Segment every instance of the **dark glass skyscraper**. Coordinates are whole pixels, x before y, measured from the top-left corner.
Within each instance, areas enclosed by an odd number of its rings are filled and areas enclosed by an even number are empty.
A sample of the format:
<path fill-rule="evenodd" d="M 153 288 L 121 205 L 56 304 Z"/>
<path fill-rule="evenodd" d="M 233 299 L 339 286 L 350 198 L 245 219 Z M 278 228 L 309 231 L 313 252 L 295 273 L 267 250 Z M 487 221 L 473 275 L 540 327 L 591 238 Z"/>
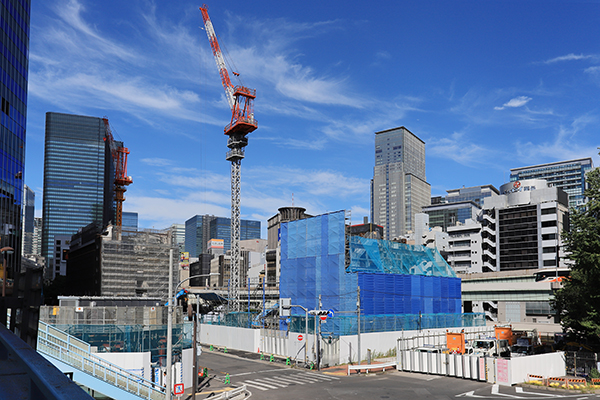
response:
<path fill-rule="evenodd" d="M 46 257 L 47 273 L 46 277 L 53 279 L 60 265 L 55 265 L 54 260 L 61 259 L 54 254 L 54 235 L 71 235 L 92 222 L 105 227 L 114 217 L 114 190 L 113 186 L 114 172 L 109 142 L 106 138 L 106 129 L 103 119 L 92 117 L 48 112 L 46 116 L 43 211 L 42 256 Z"/>
<path fill-rule="evenodd" d="M 20 265 L 21 247 L 23 192 L 23 178 L 25 158 L 25 137 L 27 106 L 28 65 L 30 22 L 30 0 L 1 0 L 0 5 L 0 48 L 1 52 L 0 79 L 1 110 L 0 117 L 0 247 L 10 246 L 15 250 L 14 254 L 7 257 L 8 269 L 13 270 Z"/>
<path fill-rule="evenodd" d="M 207 242 L 211 239 L 224 239 L 224 251 L 230 250 L 231 246 L 231 218 L 218 217 L 207 215 L 196 215 L 185 222 L 185 251 L 190 253 L 190 257 L 197 257 L 201 254 L 207 252 Z M 240 240 L 259 239 L 261 234 L 261 225 L 260 221 L 246 220 L 240 220 Z"/>

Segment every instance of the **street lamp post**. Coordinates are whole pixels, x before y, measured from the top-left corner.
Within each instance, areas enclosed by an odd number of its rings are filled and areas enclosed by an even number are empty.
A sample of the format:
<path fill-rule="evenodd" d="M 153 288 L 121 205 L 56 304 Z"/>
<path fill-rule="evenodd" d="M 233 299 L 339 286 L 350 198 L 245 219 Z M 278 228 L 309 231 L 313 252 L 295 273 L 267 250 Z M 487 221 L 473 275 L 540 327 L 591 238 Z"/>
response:
<path fill-rule="evenodd" d="M 173 258 L 172 256 L 173 252 L 171 248 L 170 252 L 169 275 L 168 319 L 167 330 L 167 355 L 166 400 L 171 400 L 172 378 L 172 323 L 173 305 L 176 301 L 173 291 L 172 279 L 173 273 Z M 175 294 L 177 293 L 181 284 L 193 278 L 204 277 L 219 275 L 219 273 L 212 273 L 208 274 L 198 275 L 191 276 L 179 282 L 175 288 Z M 193 349 L 194 361 L 194 370 L 197 370 L 196 361 L 196 348 Z M 195 395 L 197 380 L 197 376 L 194 376 L 194 397 Z"/>
<path fill-rule="evenodd" d="M 12 254 L 14 253 L 14 249 L 11 247 L 6 246 L 0 249 L 1 254 L 2 252 L 3 260 L 3 274 L 2 293 L 2 297 L 5 297 L 6 289 L 6 284 L 8 275 L 7 272 L 7 255 Z M 13 291 L 14 289 L 14 284 L 13 286 Z"/>

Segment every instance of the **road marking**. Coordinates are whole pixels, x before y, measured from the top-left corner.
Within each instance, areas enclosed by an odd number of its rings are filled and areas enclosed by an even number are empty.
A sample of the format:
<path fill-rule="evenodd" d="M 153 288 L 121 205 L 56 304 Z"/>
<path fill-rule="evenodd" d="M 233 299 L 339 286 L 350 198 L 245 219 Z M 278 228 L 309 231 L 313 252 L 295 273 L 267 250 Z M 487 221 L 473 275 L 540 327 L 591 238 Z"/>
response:
<path fill-rule="evenodd" d="M 281 383 L 277 382 L 272 378 L 257 378 L 253 380 L 256 381 L 260 383 L 261 384 L 266 381 L 267 384 L 278 385 L 276 386 L 283 387 L 288 387 L 289 385 L 289 383 Z"/>
<path fill-rule="evenodd" d="M 258 388 L 262 390 L 277 389 L 279 388 L 277 386 L 273 386 L 265 383 L 248 380 L 240 383 L 244 384 Z"/>
<path fill-rule="evenodd" d="M 335 380 L 339 380 L 340 378 L 333 376 L 329 375 L 327 376 L 311 373 L 301 373 L 296 375 L 301 375 L 309 377 L 312 379 Z"/>
<path fill-rule="evenodd" d="M 232 377 L 237 376 L 242 376 L 256 374 L 270 372 L 281 372 L 282 370 L 282 368 L 278 368 L 280 369 L 274 369 L 258 371 L 241 373 L 237 374 L 233 374 L 229 375 Z"/>
<path fill-rule="evenodd" d="M 273 377 L 284 381 L 288 381 L 295 384 L 303 385 L 308 382 L 305 382 L 298 380 L 293 379 L 289 377 L 277 376 L 275 376 Z"/>

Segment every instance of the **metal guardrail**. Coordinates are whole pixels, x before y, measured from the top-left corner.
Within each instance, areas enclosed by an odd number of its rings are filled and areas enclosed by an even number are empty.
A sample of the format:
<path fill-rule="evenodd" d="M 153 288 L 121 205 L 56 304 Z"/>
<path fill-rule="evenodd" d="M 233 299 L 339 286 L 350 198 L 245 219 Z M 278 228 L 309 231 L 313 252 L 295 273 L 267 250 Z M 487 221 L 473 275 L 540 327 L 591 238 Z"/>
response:
<path fill-rule="evenodd" d="M 47 360 L 2 324 L 0 324 L 0 364 L 2 371 L 0 378 L 0 399 L 20 400 L 93 400 L 90 396 Z"/>
<path fill-rule="evenodd" d="M 127 371 L 97 356 L 92 352 L 89 344 L 78 339 L 41 321 L 39 322 L 37 351 L 57 359 L 103 381 L 148 400 L 164 400 L 167 395 L 154 383 Z"/>
<path fill-rule="evenodd" d="M 378 369 L 383 369 L 384 373 L 386 369 L 393 368 L 397 368 L 397 362 L 389 362 L 387 363 L 373 364 L 351 365 L 348 366 L 348 373 L 346 374 L 350 375 L 352 370 L 355 370 L 360 372 L 361 370 L 365 370 L 368 375 L 369 370 Z"/>
<path fill-rule="evenodd" d="M 223 400 L 234 399 L 238 396 L 242 396 L 242 398 L 246 398 L 247 396 L 246 391 L 247 393 L 247 389 L 246 385 L 243 385 L 242 387 L 234 389 L 230 391 L 224 392 L 219 395 L 210 397 L 211 400 Z"/>

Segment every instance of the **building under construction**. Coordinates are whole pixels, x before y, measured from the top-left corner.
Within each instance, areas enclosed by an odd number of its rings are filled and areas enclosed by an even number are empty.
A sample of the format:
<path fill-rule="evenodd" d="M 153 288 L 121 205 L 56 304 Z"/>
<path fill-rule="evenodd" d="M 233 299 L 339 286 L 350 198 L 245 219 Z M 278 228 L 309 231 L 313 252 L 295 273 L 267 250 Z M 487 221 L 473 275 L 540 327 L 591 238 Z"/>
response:
<path fill-rule="evenodd" d="M 168 295 L 169 250 L 173 249 L 173 265 L 177 265 L 179 253 L 173 243 L 171 230 L 129 230 L 112 226 L 102 229 L 95 225 L 89 225 L 72 237 L 67 269 L 68 289 L 69 294 L 81 296 L 124 296 L 129 297 L 140 296 L 155 297 L 166 299 Z M 174 268 L 173 282 L 178 282 L 178 268 Z"/>

